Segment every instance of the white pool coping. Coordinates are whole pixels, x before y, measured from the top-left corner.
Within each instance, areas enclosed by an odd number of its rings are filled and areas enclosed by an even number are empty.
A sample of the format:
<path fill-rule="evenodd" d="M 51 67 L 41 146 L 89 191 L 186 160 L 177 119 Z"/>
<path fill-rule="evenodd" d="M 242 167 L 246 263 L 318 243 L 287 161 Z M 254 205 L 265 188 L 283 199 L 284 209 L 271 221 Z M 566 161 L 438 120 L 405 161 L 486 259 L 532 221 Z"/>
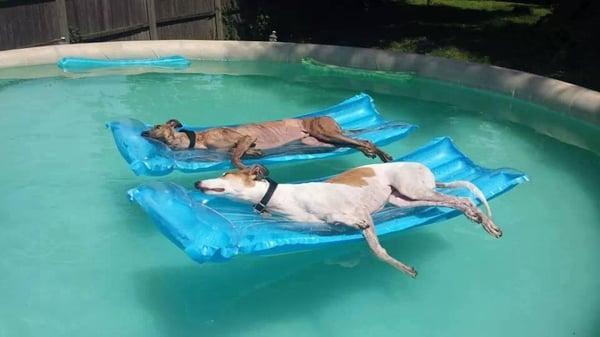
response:
<path fill-rule="evenodd" d="M 600 92 L 591 90 L 569 83 L 507 68 L 459 61 L 424 55 L 401 53 L 375 49 L 309 44 L 284 43 L 280 42 L 189 40 L 160 40 L 156 41 L 128 41 L 59 45 L 0 51 L 0 68 L 7 68 L 55 63 L 64 56 L 85 57 L 106 59 L 155 57 L 179 55 L 194 59 L 213 60 L 258 60 L 284 62 L 298 62 L 306 56 L 326 64 L 374 70 L 408 72 L 414 72 L 416 75 L 502 93 L 524 100 L 531 101 L 590 123 L 600 126 Z"/>

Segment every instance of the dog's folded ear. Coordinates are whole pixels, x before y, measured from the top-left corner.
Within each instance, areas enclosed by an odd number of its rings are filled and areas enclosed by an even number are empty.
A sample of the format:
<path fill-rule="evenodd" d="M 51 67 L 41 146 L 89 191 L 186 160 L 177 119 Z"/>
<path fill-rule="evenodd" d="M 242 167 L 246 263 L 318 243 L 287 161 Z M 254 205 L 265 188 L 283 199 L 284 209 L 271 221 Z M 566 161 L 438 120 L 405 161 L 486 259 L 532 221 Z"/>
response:
<path fill-rule="evenodd" d="M 269 175 L 269 170 L 265 167 L 263 165 L 257 164 L 253 166 L 250 169 L 251 174 L 255 176 L 255 180 L 259 180 L 263 179 Z"/>
<path fill-rule="evenodd" d="M 182 123 L 175 119 L 168 120 L 165 124 L 175 128 L 179 128 L 183 126 Z"/>

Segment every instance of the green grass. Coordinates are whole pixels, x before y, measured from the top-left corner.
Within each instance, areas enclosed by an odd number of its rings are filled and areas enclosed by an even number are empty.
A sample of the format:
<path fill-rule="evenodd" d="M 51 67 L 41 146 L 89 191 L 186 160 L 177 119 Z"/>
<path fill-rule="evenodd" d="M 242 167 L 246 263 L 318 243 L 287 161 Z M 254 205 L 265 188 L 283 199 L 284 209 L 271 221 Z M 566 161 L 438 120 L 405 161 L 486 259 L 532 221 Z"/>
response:
<path fill-rule="evenodd" d="M 481 63 L 490 64 L 490 59 L 488 56 L 475 54 L 467 50 L 462 49 L 455 47 L 451 46 L 449 47 L 435 48 L 432 52 L 428 54 L 435 56 L 454 59 L 465 61 Z"/>
<path fill-rule="evenodd" d="M 451 30 L 457 32 L 469 30 L 483 32 L 487 29 L 503 29 L 511 25 L 532 26 L 536 24 L 545 16 L 551 14 L 551 8 L 543 6 L 513 2 L 477 0 L 434 0 L 427 6 L 427 0 L 406 0 L 405 4 L 413 6 L 424 6 L 432 9 L 444 7 L 473 12 L 483 12 L 494 13 L 490 18 L 471 23 L 460 23 L 436 22 L 432 20 L 417 20 L 417 24 L 430 31 L 437 28 Z M 436 56 L 481 63 L 490 63 L 491 57 L 482 53 L 473 51 L 469 48 L 460 46 L 463 42 L 453 46 L 453 42 L 459 42 L 472 37 L 455 34 L 454 35 L 432 41 L 425 36 L 409 37 L 389 42 L 384 48 L 402 52 L 427 54 Z"/>
<path fill-rule="evenodd" d="M 495 11 L 501 10 L 506 11 L 512 11 L 515 6 L 540 7 L 540 6 L 529 4 L 524 4 L 516 2 L 502 1 L 476 0 L 431 0 L 431 6 L 437 6 L 441 5 L 454 7 L 464 9 L 478 10 Z M 406 0 L 405 3 L 412 5 L 427 5 L 427 0 Z"/>

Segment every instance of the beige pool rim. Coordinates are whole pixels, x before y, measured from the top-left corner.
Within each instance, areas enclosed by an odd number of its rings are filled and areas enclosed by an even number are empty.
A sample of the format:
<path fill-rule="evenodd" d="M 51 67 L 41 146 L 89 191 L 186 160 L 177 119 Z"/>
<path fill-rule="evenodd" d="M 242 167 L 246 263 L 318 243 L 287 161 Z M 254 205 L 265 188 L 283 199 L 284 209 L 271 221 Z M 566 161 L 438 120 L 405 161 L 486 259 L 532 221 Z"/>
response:
<path fill-rule="evenodd" d="M 600 126 L 600 93 L 573 84 L 528 73 L 500 67 L 459 61 L 424 55 L 410 54 L 374 49 L 324 45 L 271 42 L 237 41 L 165 40 L 158 41 L 128 41 L 59 45 L 10 50 L 0 52 L 0 68 L 7 68 L 48 64 L 53 64 L 63 57 L 85 57 L 105 59 L 126 58 L 141 58 L 180 55 L 193 59 L 212 60 L 259 60 L 281 62 L 299 62 L 302 58 L 309 57 L 326 64 L 374 70 L 412 72 L 419 76 L 435 79 L 506 94 L 516 98 L 531 101 L 590 123 Z"/>

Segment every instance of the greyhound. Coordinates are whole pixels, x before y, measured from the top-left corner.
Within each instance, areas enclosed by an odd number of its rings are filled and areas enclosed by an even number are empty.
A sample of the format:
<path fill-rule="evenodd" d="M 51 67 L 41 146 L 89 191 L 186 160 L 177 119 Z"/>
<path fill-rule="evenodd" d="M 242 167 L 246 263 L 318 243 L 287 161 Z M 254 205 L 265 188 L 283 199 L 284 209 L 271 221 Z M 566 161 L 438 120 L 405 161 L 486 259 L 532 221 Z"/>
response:
<path fill-rule="evenodd" d="M 312 182 L 296 184 L 278 184 L 261 176 L 260 169 L 255 168 L 226 172 L 221 177 L 196 182 L 195 187 L 207 194 L 218 195 L 253 203 L 259 212 L 269 210 L 297 222 L 322 223 L 347 226 L 361 231 L 372 252 L 381 260 L 413 277 L 417 275 L 415 269 L 391 257 L 379 242 L 371 214 L 381 209 L 388 203 L 402 208 L 425 207 L 448 207 L 461 211 L 468 219 L 481 224 L 486 232 L 498 239 L 503 233 L 491 220 L 491 210 L 483 193 L 473 184 L 467 181 L 436 182 L 433 173 L 423 164 L 412 162 L 395 162 L 362 166 L 342 173 L 324 182 Z M 486 208 L 487 215 L 480 210 L 467 198 L 462 198 L 441 193 L 435 188 L 468 188 Z"/>
<path fill-rule="evenodd" d="M 276 121 L 271 121 L 255 124 L 249 124 L 232 127 L 218 127 L 196 132 L 185 130 L 176 130 L 183 126 L 178 120 L 172 119 L 161 125 L 156 125 L 149 130 L 142 132 L 142 136 L 158 140 L 177 150 L 192 148 L 197 149 L 211 149 L 230 150 L 232 165 L 239 169 L 247 169 L 240 159 L 244 156 L 259 157 L 263 155 L 263 150 L 274 149 L 298 141 L 312 147 L 324 147 L 341 146 L 357 148 L 368 157 L 372 158 L 379 157 L 384 163 L 392 160 L 391 156 L 380 149 L 370 141 L 354 139 L 343 134 L 342 130 L 335 120 L 330 117 L 320 117 L 297 119 L 287 119 Z"/>

